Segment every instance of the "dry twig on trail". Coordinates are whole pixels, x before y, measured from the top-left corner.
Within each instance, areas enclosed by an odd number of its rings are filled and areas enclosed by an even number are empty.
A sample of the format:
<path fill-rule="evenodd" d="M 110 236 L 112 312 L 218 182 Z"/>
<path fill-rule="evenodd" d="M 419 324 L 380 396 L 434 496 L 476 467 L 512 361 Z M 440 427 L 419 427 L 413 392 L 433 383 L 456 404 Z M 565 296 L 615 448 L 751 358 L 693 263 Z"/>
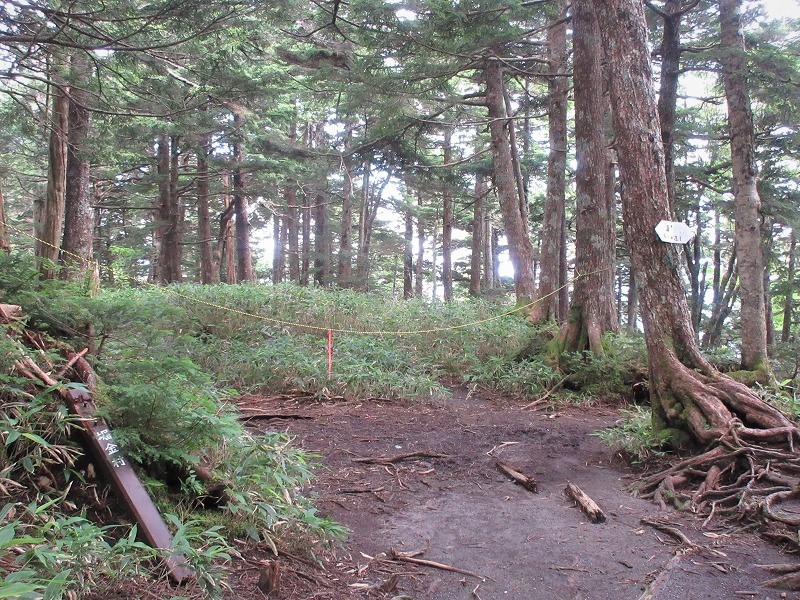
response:
<path fill-rule="evenodd" d="M 536 482 L 533 478 L 529 477 L 514 467 L 497 459 L 495 462 L 495 467 L 502 473 L 511 479 L 515 483 L 534 493 L 538 493 L 538 486 Z"/>
<path fill-rule="evenodd" d="M 429 567 L 450 572 L 454 572 L 476 578 L 485 581 L 486 577 L 464 569 L 432 561 L 415 558 L 408 555 L 413 553 L 398 552 L 391 548 L 388 555 L 391 560 Z"/>
<path fill-rule="evenodd" d="M 405 460 L 419 458 L 441 458 L 448 459 L 453 458 L 449 455 L 442 454 L 428 451 L 419 451 L 386 457 L 369 457 L 353 458 L 352 462 L 371 464 L 388 465 Z"/>
<path fill-rule="evenodd" d="M 605 522 L 606 518 L 605 514 L 592 498 L 587 495 L 582 489 L 569 482 L 565 489 L 565 493 L 573 500 L 586 515 L 590 521 L 596 524 Z"/>
<path fill-rule="evenodd" d="M 547 391 L 545 394 L 536 400 L 522 407 L 523 410 L 528 409 L 536 408 L 540 406 L 545 403 L 554 392 L 561 388 L 568 379 L 570 375 L 566 375 L 559 381 L 549 389 Z"/>

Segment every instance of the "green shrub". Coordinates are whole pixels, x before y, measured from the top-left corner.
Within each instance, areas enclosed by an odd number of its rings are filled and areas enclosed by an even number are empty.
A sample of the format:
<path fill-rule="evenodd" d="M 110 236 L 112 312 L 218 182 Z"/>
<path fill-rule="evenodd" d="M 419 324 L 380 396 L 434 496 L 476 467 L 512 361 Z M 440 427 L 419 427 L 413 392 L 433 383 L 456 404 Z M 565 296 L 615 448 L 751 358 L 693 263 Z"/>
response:
<path fill-rule="evenodd" d="M 649 408 L 636 405 L 632 408 L 620 410 L 621 418 L 614 427 L 592 433 L 615 451 L 623 454 L 635 462 L 641 462 L 666 453 L 662 450 L 665 440 L 656 433 L 653 428 L 651 412 Z"/>

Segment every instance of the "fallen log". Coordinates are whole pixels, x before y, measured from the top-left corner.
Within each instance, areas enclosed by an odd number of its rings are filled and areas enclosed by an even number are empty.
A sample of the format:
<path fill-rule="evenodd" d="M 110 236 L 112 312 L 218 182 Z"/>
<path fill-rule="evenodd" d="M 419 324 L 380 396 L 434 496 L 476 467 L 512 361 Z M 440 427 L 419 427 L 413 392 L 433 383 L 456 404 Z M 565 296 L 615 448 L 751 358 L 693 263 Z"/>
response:
<path fill-rule="evenodd" d="M 0 323 L 9 324 L 13 321 L 17 321 L 23 319 L 22 307 L 18 305 L 0 304 Z"/>
<path fill-rule="evenodd" d="M 606 521 L 606 516 L 600 507 L 582 490 L 577 486 L 569 482 L 565 490 L 566 494 L 572 499 L 587 516 L 592 523 L 602 523 Z"/>
<path fill-rule="evenodd" d="M 495 467 L 502 473 L 511 479 L 515 483 L 534 493 L 538 493 L 538 486 L 536 482 L 533 478 L 529 477 L 514 467 L 497 459 L 495 462 Z"/>

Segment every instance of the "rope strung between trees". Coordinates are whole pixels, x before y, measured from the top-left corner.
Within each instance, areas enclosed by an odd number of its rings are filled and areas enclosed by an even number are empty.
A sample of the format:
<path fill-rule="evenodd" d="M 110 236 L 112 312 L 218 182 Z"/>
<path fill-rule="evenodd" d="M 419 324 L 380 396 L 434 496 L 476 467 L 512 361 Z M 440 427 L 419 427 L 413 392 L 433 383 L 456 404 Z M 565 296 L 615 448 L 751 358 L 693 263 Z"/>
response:
<path fill-rule="evenodd" d="M 491 317 L 465 323 L 428 329 L 410 330 L 368 330 L 350 329 L 301 323 L 269 317 L 196 298 L 178 291 L 168 286 L 160 286 L 149 282 L 145 284 L 153 288 L 192 303 L 250 318 L 276 324 L 285 327 L 300 328 L 331 335 L 335 333 L 349 335 L 384 336 L 408 336 L 440 333 L 466 329 L 502 319 L 528 309 L 541 302 L 560 293 L 564 289 L 584 278 L 605 271 L 601 269 L 589 273 L 577 274 L 569 281 L 551 292 L 532 301 Z M 8 223 L 0 221 L 0 225 L 4 226 L 11 231 L 57 250 L 61 253 L 72 257 L 98 270 L 106 270 L 114 276 L 118 274 L 110 267 L 101 265 L 97 262 L 62 249 Z"/>

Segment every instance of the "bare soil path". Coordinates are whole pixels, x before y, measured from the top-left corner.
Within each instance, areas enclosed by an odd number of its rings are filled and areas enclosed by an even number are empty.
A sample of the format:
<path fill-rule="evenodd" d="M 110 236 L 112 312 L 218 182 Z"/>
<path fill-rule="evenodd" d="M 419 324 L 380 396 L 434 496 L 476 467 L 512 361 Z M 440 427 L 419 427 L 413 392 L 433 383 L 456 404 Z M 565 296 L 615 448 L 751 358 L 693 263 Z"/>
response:
<path fill-rule="evenodd" d="M 800 595 L 761 587 L 771 575 L 756 565 L 792 562 L 774 546 L 737 526 L 713 522 L 703 528 L 703 519 L 665 510 L 631 496 L 626 466 L 591 433 L 611 425 L 618 417 L 615 408 L 601 405 L 561 408 L 555 413 L 527 411 L 515 400 L 491 399 L 456 390 L 444 404 L 366 402 L 362 403 L 320 403 L 309 400 L 264 400 L 259 406 L 269 412 L 300 414 L 311 418 L 252 422 L 256 428 L 288 431 L 303 448 L 321 453 L 324 466 L 314 490 L 320 512 L 331 516 L 351 530 L 344 546 L 320 570 L 287 565 L 278 599 L 401 598 L 441 600 L 636 599 L 672 600 L 796 598 Z M 608 517 L 605 523 L 593 525 L 563 492 L 569 481 L 579 486 L 600 505 Z M 447 565 L 482 577 L 389 560 L 391 548 L 399 552 L 426 550 L 419 558 Z M 515 484 L 494 467 L 499 458 L 537 480 L 537 495 Z M 254 583 L 257 572 L 250 569 L 236 578 L 234 598 L 264 598 Z M 695 546 L 682 545 L 671 536 L 641 522 L 648 518 L 661 521 L 685 534 Z M 370 463 L 357 459 L 395 459 Z"/>

